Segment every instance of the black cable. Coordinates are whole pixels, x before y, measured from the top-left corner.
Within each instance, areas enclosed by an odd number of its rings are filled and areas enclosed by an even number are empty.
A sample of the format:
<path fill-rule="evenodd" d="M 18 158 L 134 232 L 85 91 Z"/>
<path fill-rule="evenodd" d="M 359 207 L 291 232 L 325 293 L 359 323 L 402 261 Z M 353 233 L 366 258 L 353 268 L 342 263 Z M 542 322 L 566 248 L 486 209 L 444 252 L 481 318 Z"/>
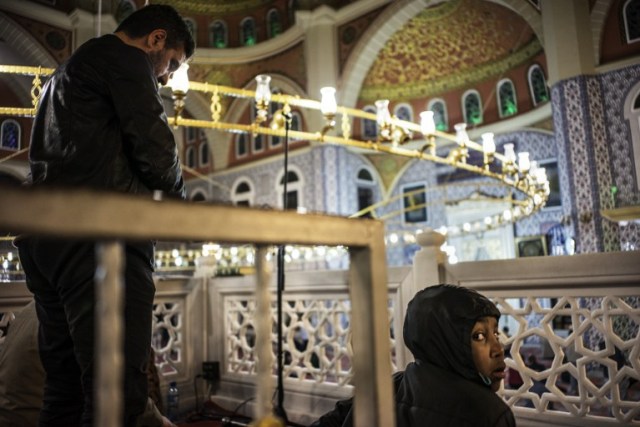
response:
<path fill-rule="evenodd" d="M 285 286 L 284 257 L 285 247 L 279 244 L 277 256 L 277 399 L 274 411 L 275 415 L 282 419 L 285 423 L 288 421 L 286 412 L 284 408 L 283 359 L 283 316 L 282 309 L 283 303 L 282 299 Z M 291 121 L 291 115 L 288 113 L 283 113 L 285 120 L 284 155 L 284 174 L 283 197 L 283 209 L 288 210 L 288 162 L 289 140 L 289 129 Z"/>
<path fill-rule="evenodd" d="M 196 413 L 198 413 L 200 412 L 199 407 L 199 400 L 197 386 L 196 380 L 199 378 L 202 378 L 202 376 L 203 375 L 199 374 L 194 377 L 193 382 L 194 391 L 196 403 Z"/>
<path fill-rule="evenodd" d="M 254 399 L 254 397 L 249 397 L 242 402 L 233 410 L 232 414 L 228 417 L 223 417 L 221 420 L 223 424 L 224 427 L 227 427 L 241 425 L 248 425 L 248 423 L 246 424 L 242 424 L 234 420 L 237 416 L 238 411 L 242 408 L 245 404 Z"/>

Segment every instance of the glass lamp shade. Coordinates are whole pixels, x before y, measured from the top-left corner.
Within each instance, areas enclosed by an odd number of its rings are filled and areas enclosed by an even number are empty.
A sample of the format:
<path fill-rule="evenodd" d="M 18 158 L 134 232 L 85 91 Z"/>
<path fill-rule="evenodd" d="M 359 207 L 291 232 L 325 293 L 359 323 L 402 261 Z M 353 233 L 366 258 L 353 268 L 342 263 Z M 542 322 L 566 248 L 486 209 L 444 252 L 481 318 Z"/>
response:
<path fill-rule="evenodd" d="M 265 104 L 269 102 L 271 98 L 271 93 L 269 85 L 271 77 L 267 75 L 262 74 L 256 76 L 255 79 L 257 83 L 256 91 L 255 96 L 256 102 L 259 104 L 265 103 Z"/>
<path fill-rule="evenodd" d="M 377 100 L 375 104 L 377 111 L 377 124 L 382 125 L 390 122 L 390 115 L 388 107 L 389 103 L 389 100 Z"/>
<path fill-rule="evenodd" d="M 530 159 L 529 157 L 529 153 L 527 152 L 522 152 L 518 153 L 518 168 L 519 168 L 521 172 L 525 173 L 529 171 L 531 167 Z"/>
<path fill-rule="evenodd" d="M 467 124 L 465 123 L 459 123 L 454 125 L 454 126 L 456 133 L 456 138 L 457 142 L 461 145 L 463 145 L 467 143 L 469 139 L 466 129 Z"/>
<path fill-rule="evenodd" d="M 320 108 L 323 115 L 328 116 L 334 116 L 337 111 L 337 104 L 335 96 L 336 89 L 332 87 L 324 87 L 320 89 L 321 95 L 321 103 Z"/>
<path fill-rule="evenodd" d="M 188 72 L 189 66 L 187 63 L 183 63 L 172 75 L 166 85 L 171 88 L 172 92 L 176 92 L 186 94 L 189 89 L 189 83 Z"/>
<path fill-rule="evenodd" d="M 510 162 L 515 163 L 516 159 L 516 155 L 514 149 L 514 144 L 510 143 L 506 143 L 508 144 L 504 144 L 504 155 L 506 160 Z"/>
<path fill-rule="evenodd" d="M 483 151 L 487 154 L 494 154 L 496 150 L 496 147 L 494 139 L 494 134 L 490 132 L 488 132 L 481 135 Z"/>
<path fill-rule="evenodd" d="M 421 126 L 421 130 L 422 134 L 426 136 L 434 134 L 436 129 L 434 118 L 434 112 L 427 110 L 429 111 L 424 111 L 420 113 L 421 123 L 420 121 Z"/>

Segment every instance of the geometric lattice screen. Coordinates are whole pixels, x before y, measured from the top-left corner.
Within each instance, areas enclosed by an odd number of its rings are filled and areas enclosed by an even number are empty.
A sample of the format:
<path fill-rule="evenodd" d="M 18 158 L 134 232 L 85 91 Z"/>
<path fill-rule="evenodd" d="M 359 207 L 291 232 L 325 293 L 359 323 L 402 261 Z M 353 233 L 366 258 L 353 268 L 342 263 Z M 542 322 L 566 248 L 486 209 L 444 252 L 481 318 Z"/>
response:
<path fill-rule="evenodd" d="M 640 312 L 638 296 L 624 297 L 605 296 L 601 297 L 557 297 L 495 298 L 503 316 L 500 323 L 508 325 L 513 334 L 506 340 L 508 373 L 504 395 L 510 405 L 544 413 L 562 412 L 589 419 L 613 418 L 622 423 L 640 422 Z"/>
<path fill-rule="evenodd" d="M 352 376 L 351 368 L 350 321 L 350 302 L 342 295 L 332 299 L 323 294 L 321 299 L 285 297 L 283 303 L 283 331 L 284 379 L 340 385 L 349 384 Z M 255 373 L 255 358 L 254 354 L 255 330 L 252 319 L 255 308 L 254 299 L 245 297 L 227 297 L 224 304 L 225 310 L 226 372 L 249 374 Z M 389 322 L 391 334 L 392 362 L 395 370 L 395 340 L 392 326 L 393 304 L 389 299 Z M 273 355 L 275 361 L 277 340 L 276 319 L 276 305 L 272 302 L 273 327 L 272 331 Z M 276 374 L 276 365 L 274 361 L 273 373 Z"/>

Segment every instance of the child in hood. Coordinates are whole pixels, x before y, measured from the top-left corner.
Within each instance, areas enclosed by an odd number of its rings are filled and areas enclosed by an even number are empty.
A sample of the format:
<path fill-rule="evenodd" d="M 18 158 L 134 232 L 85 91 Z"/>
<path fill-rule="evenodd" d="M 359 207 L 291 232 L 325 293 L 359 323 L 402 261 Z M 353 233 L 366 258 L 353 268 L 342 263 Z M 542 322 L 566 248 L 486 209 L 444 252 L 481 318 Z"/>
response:
<path fill-rule="evenodd" d="M 436 426 L 441 427 L 512 427 L 516 425 L 512 411 L 496 393 L 505 375 L 504 349 L 499 340 L 498 320 L 501 315 L 494 303 L 474 290 L 452 285 L 438 285 L 420 290 L 409 303 L 405 318 L 403 335 L 405 343 L 415 357 L 415 362 L 408 364 L 404 372 L 394 374 L 394 385 L 396 408 L 396 427 Z M 352 427 L 353 422 L 350 402 L 338 402 L 336 409 L 320 418 L 311 427 Z"/>

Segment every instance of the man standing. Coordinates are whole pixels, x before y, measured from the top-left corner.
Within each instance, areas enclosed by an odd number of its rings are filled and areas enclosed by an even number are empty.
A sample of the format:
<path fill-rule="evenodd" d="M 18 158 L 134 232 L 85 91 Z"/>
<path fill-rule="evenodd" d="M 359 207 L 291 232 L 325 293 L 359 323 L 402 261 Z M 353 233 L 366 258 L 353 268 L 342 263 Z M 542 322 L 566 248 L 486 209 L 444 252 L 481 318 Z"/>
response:
<path fill-rule="evenodd" d="M 88 41 L 54 72 L 43 89 L 33 127 L 29 157 L 33 186 L 86 188 L 148 196 L 158 189 L 170 197 L 184 198 L 185 191 L 175 143 L 158 91 L 158 82 L 166 83 L 170 74 L 194 53 L 194 41 L 184 21 L 172 7 L 153 4 L 136 11 L 123 21 L 114 33 Z M 22 236 L 16 243 L 26 275 L 27 287 L 34 293 L 39 324 L 39 350 L 46 376 L 40 426 L 89 426 L 93 424 L 94 360 L 101 355 L 94 355 L 94 279 L 96 264 L 94 242 L 34 236 Z M 146 363 L 149 359 L 153 300 L 155 291 L 153 280 L 153 243 L 149 241 L 125 242 L 125 262 L 124 412 L 123 426 L 134 426 L 147 401 Z"/>

